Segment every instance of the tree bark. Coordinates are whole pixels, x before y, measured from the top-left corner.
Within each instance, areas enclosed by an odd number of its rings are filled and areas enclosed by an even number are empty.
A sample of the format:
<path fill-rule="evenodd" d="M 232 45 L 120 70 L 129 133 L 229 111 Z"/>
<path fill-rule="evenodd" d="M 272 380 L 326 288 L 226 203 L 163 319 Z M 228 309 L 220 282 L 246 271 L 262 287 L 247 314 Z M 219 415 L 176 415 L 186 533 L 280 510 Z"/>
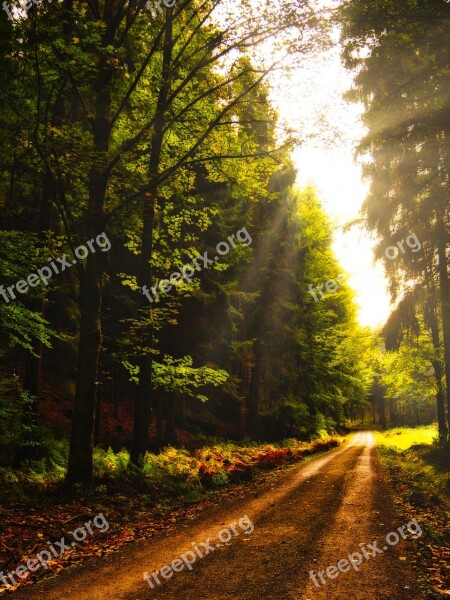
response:
<path fill-rule="evenodd" d="M 386 429 L 386 425 L 385 404 L 385 398 L 383 393 L 382 393 L 379 398 L 379 416 L 380 424 L 383 430 Z"/>
<path fill-rule="evenodd" d="M 445 202 L 438 203 L 438 218 L 440 221 L 438 224 L 438 241 L 437 245 L 439 265 L 438 264 L 440 294 L 442 317 L 444 352 L 444 367 L 446 379 L 446 390 L 447 408 L 448 428 L 450 432 L 450 286 L 448 265 L 447 258 L 447 250 L 449 243 L 449 212 Z M 450 198 L 450 125 L 448 111 L 445 111 L 446 121 L 444 128 L 445 157 L 447 193 L 446 201 L 448 202 Z"/>
<path fill-rule="evenodd" d="M 178 438 L 176 433 L 175 422 L 176 392 L 169 392 L 166 396 L 166 405 L 165 409 L 166 417 L 166 422 L 165 441 L 172 445 L 178 445 Z"/>
<path fill-rule="evenodd" d="M 132 447 L 130 457 L 133 464 L 138 464 L 140 457 L 145 455 L 147 448 L 149 427 L 151 422 L 152 396 L 152 355 L 143 354 L 138 360 L 139 372 L 139 381 L 135 398 Z M 144 211 L 140 272 L 138 279 L 138 284 L 141 288 L 144 285 L 151 286 L 152 276 L 152 265 L 151 258 L 153 246 L 153 236 L 155 221 L 155 201 L 154 196 L 152 200 L 147 206 Z M 153 330 L 152 321 L 150 321 L 149 329 L 145 337 L 145 344 L 150 351 L 153 347 Z M 143 295 L 140 303 L 142 308 L 149 302 Z"/>
<path fill-rule="evenodd" d="M 446 384 L 447 413 L 448 421 L 448 427 L 450 430 L 450 290 L 449 279 L 446 255 L 446 247 L 444 239 L 439 239 L 438 244 L 438 250 L 439 264 L 438 268 L 439 272 L 440 293 L 443 331 Z"/>
<path fill-rule="evenodd" d="M 80 292 L 79 296 L 80 312 L 80 335 L 78 349 L 78 365 L 74 411 L 66 483 L 70 484 L 77 483 L 88 485 L 92 483 L 93 475 L 93 446 L 94 422 L 97 394 L 98 367 L 102 337 L 100 315 L 104 275 L 108 256 L 103 252 L 88 253 L 85 269 L 80 266 Z M 111 135 L 111 88 L 113 76 L 113 70 L 109 63 L 106 50 L 100 55 L 98 76 L 95 87 L 97 91 L 95 106 L 95 117 L 92 123 L 94 156 L 94 162 L 89 175 L 89 196 L 85 232 L 87 236 L 86 241 L 104 231 L 107 220 L 105 210 L 105 197 L 109 179 L 108 159 Z M 105 49 L 114 43 L 116 23 L 112 13 L 113 2 L 105 2 L 104 22 L 108 24 L 101 44 Z"/>
<path fill-rule="evenodd" d="M 426 320 L 430 327 L 433 346 L 437 357 L 431 361 L 433 367 L 437 390 L 436 399 L 436 410 L 438 425 L 439 439 L 441 443 L 446 441 L 448 433 L 448 429 L 446 424 L 445 409 L 445 389 L 443 383 L 443 368 L 439 356 L 441 349 L 441 342 L 438 321 L 436 313 L 436 299 L 434 290 L 429 286 L 429 294 L 426 313 Z"/>
<path fill-rule="evenodd" d="M 172 16 L 172 10 L 167 10 L 166 15 L 165 36 L 164 41 L 162 73 L 161 77 L 162 83 L 157 102 L 154 131 L 152 138 L 150 152 L 149 175 L 151 181 L 156 181 L 158 176 L 164 135 L 164 128 L 166 120 L 167 100 L 170 91 L 172 54 L 173 48 L 172 31 L 173 27 Z M 133 438 L 131 453 L 131 460 L 136 464 L 140 461 L 140 456 L 144 456 L 147 449 L 149 427 L 151 420 L 152 394 L 152 354 L 145 354 L 138 362 L 140 370 L 138 388 L 135 398 L 135 404 Z M 156 184 L 150 188 L 148 204 L 144 207 L 142 238 L 138 284 L 141 288 L 145 285 L 151 288 L 153 275 L 152 263 L 153 237 L 155 222 L 155 205 L 158 190 Z M 147 335 L 147 347 L 151 350 L 153 343 L 153 336 L 152 325 Z M 143 298 L 142 305 L 148 301 Z"/>
<path fill-rule="evenodd" d="M 100 312 L 104 270 L 105 256 L 97 254 L 89 255 L 86 271 L 81 278 L 80 299 L 81 319 L 76 394 L 73 417 L 68 469 L 66 480 L 68 484 L 78 483 L 91 484 L 93 475 L 93 448 L 94 418 L 96 406 L 98 365 L 102 338 L 101 337 Z"/>

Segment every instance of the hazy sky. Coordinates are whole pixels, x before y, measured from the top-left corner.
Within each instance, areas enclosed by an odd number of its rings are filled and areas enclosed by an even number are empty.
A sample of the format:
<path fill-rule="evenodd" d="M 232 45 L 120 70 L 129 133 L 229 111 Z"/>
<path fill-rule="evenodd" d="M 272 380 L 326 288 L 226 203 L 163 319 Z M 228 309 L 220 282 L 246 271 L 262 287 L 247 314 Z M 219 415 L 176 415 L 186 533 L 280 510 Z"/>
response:
<path fill-rule="evenodd" d="M 279 111 L 281 120 L 297 131 L 302 139 L 302 145 L 293 155 L 298 174 L 298 184 L 302 186 L 312 182 L 318 190 L 325 208 L 337 226 L 334 249 L 343 268 L 350 275 L 349 283 L 356 292 L 360 310 L 359 319 L 362 324 L 373 326 L 385 322 L 390 312 L 390 306 L 383 269 L 380 264 L 374 265 L 371 240 L 368 232 L 354 229 L 346 233 L 342 231 L 342 225 L 356 216 L 365 197 L 368 184 L 362 180 L 360 167 L 354 162 L 354 148 L 364 131 L 360 118 L 362 107 L 344 102 L 341 94 L 351 87 L 352 77 L 341 64 L 338 45 L 324 56 L 306 60 L 303 65 L 292 75 L 283 79 L 272 80 L 273 90 L 270 98 Z"/>

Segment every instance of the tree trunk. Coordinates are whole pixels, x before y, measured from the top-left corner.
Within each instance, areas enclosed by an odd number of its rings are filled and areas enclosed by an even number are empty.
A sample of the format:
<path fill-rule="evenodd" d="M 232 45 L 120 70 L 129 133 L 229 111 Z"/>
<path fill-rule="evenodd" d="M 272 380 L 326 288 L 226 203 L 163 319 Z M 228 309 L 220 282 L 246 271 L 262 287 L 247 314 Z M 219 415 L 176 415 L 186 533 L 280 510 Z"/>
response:
<path fill-rule="evenodd" d="M 173 49 L 172 30 L 173 26 L 172 17 L 172 11 L 166 10 L 166 19 L 162 71 L 161 79 L 162 83 L 157 102 L 155 122 L 150 151 L 149 174 L 150 180 L 156 181 L 158 176 L 164 135 L 164 129 L 166 120 L 167 100 L 170 89 L 172 53 Z M 135 412 L 131 460 L 137 465 L 140 456 L 146 455 L 148 440 L 148 431 L 151 420 L 152 386 L 152 355 L 143 355 L 139 362 L 140 370 L 138 388 L 135 398 Z M 151 287 L 153 274 L 152 265 L 153 236 L 155 220 L 155 206 L 157 194 L 157 185 L 150 189 L 150 199 L 148 204 L 144 209 L 141 252 L 138 285 Z M 151 349 L 153 342 L 153 333 L 151 325 L 147 337 L 147 347 Z"/>
<path fill-rule="evenodd" d="M 54 179 L 50 171 L 46 168 L 43 181 L 39 218 L 38 233 L 42 235 L 51 231 L 55 212 L 54 208 L 56 199 L 56 189 Z M 36 341 L 33 345 L 35 355 L 29 355 L 26 364 L 26 368 L 24 378 L 24 388 L 28 390 L 32 395 L 38 397 L 40 389 L 43 352 L 43 345 L 41 341 Z M 56 129 L 62 124 L 65 114 L 64 101 L 64 97 L 63 93 L 58 93 L 56 101 L 53 108 L 53 113 L 51 125 Z M 63 32 L 68 40 L 71 34 L 73 25 L 72 0 L 63 0 Z M 40 314 L 45 318 L 45 305 L 44 298 L 42 297 L 31 301 L 31 308 Z M 38 47 L 38 43 L 33 33 L 33 41 Z"/>
<path fill-rule="evenodd" d="M 261 370 L 263 367 L 263 351 L 259 342 L 255 344 L 254 366 L 253 368 L 249 391 L 248 408 L 248 420 L 249 432 L 252 438 L 258 439 L 260 435 L 259 412 L 260 384 L 262 379 Z"/>
<path fill-rule="evenodd" d="M 104 252 L 88 253 L 85 267 L 80 267 L 80 335 L 78 349 L 78 368 L 68 467 L 66 478 L 67 484 L 80 483 L 87 485 L 92 484 L 93 472 L 93 447 L 94 423 L 97 395 L 98 368 L 102 337 L 100 315 L 103 284 L 107 258 Z M 92 123 L 94 155 L 95 159 L 89 175 L 89 198 L 84 231 L 87 236 L 86 241 L 104 231 L 107 221 L 105 211 L 105 198 L 109 180 L 108 159 L 111 135 L 111 88 L 113 76 L 113 70 L 106 51 L 100 55 L 98 76 L 95 87 L 97 91 L 95 106 L 95 118 Z M 102 41 L 103 49 L 114 43 L 116 23 L 112 13 L 114 3 L 106 2 L 103 18 L 108 25 Z"/>
<path fill-rule="evenodd" d="M 101 431 L 101 395 L 97 390 L 96 399 L 95 413 L 94 428 L 94 446 L 96 446 L 100 443 Z"/>
<path fill-rule="evenodd" d="M 156 435 L 159 448 L 164 444 L 164 415 L 162 394 L 160 390 L 156 394 L 157 417 L 156 430 Z"/>
<path fill-rule="evenodd" d="M 445 202 L 438 203 L 438 219 L 441 219 L 438 229 L 438 242 L 437 246 L 439 261 L 438 269 L 439 273 L 440 293 L 442 316 L 443 335 L 446 384 L 447 413 L 448 423 L 448 429 L 450 432 L 450 287 L 447 255 L 448 239 L 448 212 L 445 208 Z M 445 160 L 446 167 L 447 203 L 450 198 L 450 121 L 447 109 L 445 115 L 446 122 L 444 128 Z"/>
<path fill-rule="evenodd" d="M 389 398 L 389 426 L 392 428 L 395 422 L 395 415 L 394 404 L 394 400 L 393 398 Z"/>
<path fill-rule="evenodd" d="M 441 341 L 439 331 L 439 326 L 436 311 L 436 299 L 434 287 L 428 287 L 428 297 L 425 318 L 430 327 L 433 346 L 435 351 L 436 359 L 431 361 L 433 367 L 437 390 L 436 399 L 436 411 L 438 424 L 439 438 L 441 444 L 447 440 L 448 430 L 446 423 L 445 410 L 445 394 L 443 382 L 443 370 L 439 355 L 441 348 Z"/>
<path fill-rule="evenodd" d="M 445 238 L 440 238 L 438 242 L 439 270 L 440 293 L 443 331 L 446 384 L 447 414 L 449 431 L 450 429 L 450 289 L 446 253 L 446 247 Z"/>
<path fill-rule="evenodd" d="M 38 406 L 41 382 L 42 365 L 44 346 L 41 340 L 37 340 L 33 342 L 33 348 L 34 354 L 28 354 L 25 366 L 25 370 L 23 384 L 24 390 L 28 390 L 33 398 L 32 404 L 23 412 L 22 419 L 22 424 L 24 428 L 24 441 L 32 442 L 36 441 L 36 433 L 33 427 L 38 420 L 39 406 Z M 53 217 L 53 205 L 55 197 L 55 191 L 54 182 L 50 173 L 47 170 L 44 177 L 41 199 L 38 230 L 38 234 L 42 237 L 51 230 Z M 29 298 L 25 303 L 30 309 L 38 313 L 45 319 L 45 303 L 43 294 L 40 298 Z M 31 458 L 35 455 L 35 447 L 31 444 L 24 444 L 19 453 L 20 460 Z M 63 109 L 58 104 L 54 111 L 57 113 L 56 124 L 60 122 L 60 113 Z M 41 240 L 39 244 L 44 243 Z"/>
<path fill-rule="evenodd" d="M 144 456 L 147 449 L 149 427 L 151 422 L 152 380 L 152 360 L 151 355 L 144 354 L 138 359 L 139 371 L 139 381 L 135 399 L 133 430 L 133 437 L 130 458 L 134 464 L 138 464 L 140 456 Z M 140 273 L 137 284 L 141 287 L 144 285 L 151 286 L 152 276 L 152 268 L 151 259 L 153 244 L 153 236 L 155 217 L 155 198 L 144 210 Z M 153 328 L 151 319 L 145 340 L 145 344 L 149 350 L 153 348 Z M 141 300 L 141 306 L 148 304 L 148 300 L 143 296 Z"/>
<path fill-rule="evenodd" d="M 249 427 L 249 402 L 252 374 L 252 355 L 247 353 L 240 358 L 240 376 L 241 380 L 240 389 L 241 404 L 240 411 L 240 439 L 244 439 L 250 434 Z"/>
<path fill-rule="evenodd" d="M 175 410 L 176 392 L 169 392 L 166 397 L 166 426 L 165 439 L 167 443 L 174 445 L 178 445 L 178 438 L 176 433 L 175 422 Z"/>
<path fill-rule="evenodd" d="M 86 270 L 81 279 L 80 294 L 81 319 L 78 362 L 77 382 L 68 467 L 66 482 L 72 484 L 77 482 L 88 484 L 92 483 L 93 469 L 92 455 L 93 451 L 94 416 L 96 407 L 98 367 L 101 343 L 101 331 L 100 316 L 101 298 L 106 257 L 103 253 L 89 254 Z"/>
<path fill-rule="evenodd" d="M 381 394 L 379 398 L 379 418 L 380 424 L 383 430 L 386 429 L 386 425 L 385 406 L 385 399 L 384 394 Z"/>

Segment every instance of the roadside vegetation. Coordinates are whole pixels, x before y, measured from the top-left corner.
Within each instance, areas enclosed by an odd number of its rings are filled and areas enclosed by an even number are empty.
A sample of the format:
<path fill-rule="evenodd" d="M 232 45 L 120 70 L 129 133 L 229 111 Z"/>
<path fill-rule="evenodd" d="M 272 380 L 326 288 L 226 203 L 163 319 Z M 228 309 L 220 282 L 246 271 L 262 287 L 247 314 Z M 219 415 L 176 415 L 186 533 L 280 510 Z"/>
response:
<path fill-rule="evenodd" d="M 450 524 L 449 520 L 450 508 L 450 455 L 448 446 L 438 444 L 438 428 L 434 425 L 425 427 L 409 428 L 405 427 L 376 432 L 379 454 L 395 493 L 395 500 L 401 513 L 416 518 L 425 534 L 421 539 L 417 540 L 418 550 L 412 558 L 415 567 L 423 574 L 421 577 L 430 598 L 439 598 L 450 593 Z"/>
<path fill-rule="evenodd" d="M 223 487 L 230 483 L 249 481 L 258 472 L 300 461 L 306 457 L 338 446 L 344 438 L 322 432 L 310 442 L 302 442 L 295 439 L 288 439 L 278 443 L 261 445 L 250 441 L 239 443 L 211 438 L 209 442 L 202 436 L 203 445 L 190 448 L 168 446 L 157 454 L 148 452 L 137 467 L 131 462 L 129 450 L 123 449 L 116 453 L 110 448 L 106 450 L 99 447 L 94 449 L 94 490 L 101 486 L 108 488 L 126 485 L 137 486 L 140 491 L 151 493 L 151 504 L 155 505 L 167 498 L 177 504 L 181 499 L 195 501 L 200 499 L 211 490 Z M 14 502 L 26 502 L 37 491 L 44 493 L 66 492 L 64 480 L 69 450 L 67 440 L 53 441 L 46 457 L 39 460 L 30 460 L 19 469 L 0 468 L 1 499 Z"/>

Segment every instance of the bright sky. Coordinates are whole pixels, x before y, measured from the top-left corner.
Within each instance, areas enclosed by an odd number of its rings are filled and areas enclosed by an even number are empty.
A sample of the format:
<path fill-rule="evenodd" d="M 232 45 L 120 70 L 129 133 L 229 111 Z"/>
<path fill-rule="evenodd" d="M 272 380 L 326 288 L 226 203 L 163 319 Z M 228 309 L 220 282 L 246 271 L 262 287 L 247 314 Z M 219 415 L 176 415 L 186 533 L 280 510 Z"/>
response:
<path fill-rule="evenodd" d="M 364 132 L 360 118 L 362 107 L 344 102 L 342 94 L 351 87 L 352 77 L 341 64 L 338 46 L 324 56 L 305 60 L 304 65 L 288 78 L 272 82 L 273 88 L 271 99 L 279 111 L 281 121 L 299 133 L 303 143 L 293 156 L 298 172 L 298 184 L 302 186 L 312 183 L 318 190 L 324 206 L 337 226 L 335 237 L 334 250 L 343 268 L 349 275 L 349 283 L 356 293 L 359 307 L 359 319 L 362 325 L 375 326 L 385 322 L 390 312 L 390 305 L 383 268 L 380 264 L 374 265 L 372 249 L 373 244 L 367 231 L 354 228 L 348 232 L 342 232 L 342 225 L 356 217 L 366 194 L 368 183 L 362 180 L 360 165 L 354 163 L 354 149 Z"/>

